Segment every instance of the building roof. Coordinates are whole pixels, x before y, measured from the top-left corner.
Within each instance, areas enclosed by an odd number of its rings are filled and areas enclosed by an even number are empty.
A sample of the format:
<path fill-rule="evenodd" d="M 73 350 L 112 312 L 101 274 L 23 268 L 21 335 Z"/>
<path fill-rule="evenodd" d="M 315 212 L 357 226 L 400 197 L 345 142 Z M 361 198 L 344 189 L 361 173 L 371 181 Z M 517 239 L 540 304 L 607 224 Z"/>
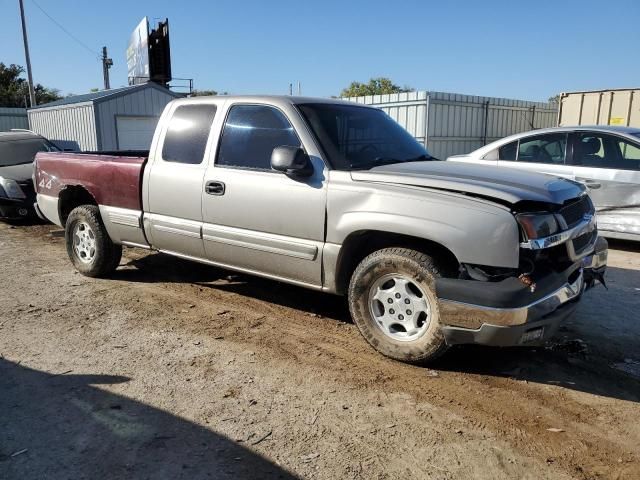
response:
<path fill-rule="evenodd" d="M 180 96 L 180 95 L 152 82 L 148 82 L 148 83 L 106 90 L 102 90 L 85 94 L 66 97 L 62 99 L 33 107 L 28 109 L 30 110 L 62 106 L 67 105 L 90 102 L 96 103 L 105 100 L 135 92 L 135 91 L 150 88 L 160 89 L 162 91 L 176 97 Z"/>

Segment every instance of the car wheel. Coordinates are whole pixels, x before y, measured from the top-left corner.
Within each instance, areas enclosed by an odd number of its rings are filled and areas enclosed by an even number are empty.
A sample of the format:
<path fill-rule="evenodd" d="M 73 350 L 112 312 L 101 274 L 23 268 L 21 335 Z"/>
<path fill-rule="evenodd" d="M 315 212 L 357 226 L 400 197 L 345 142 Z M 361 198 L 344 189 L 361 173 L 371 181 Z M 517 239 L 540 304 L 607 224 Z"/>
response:
<path fill-rule="evenodd" d="M 93 277 L 103 277 L 113 272 L 117 267 L 120 261 L 122 253 L 122 247 L 112 242 L 101 219 L 98 207 L 93 205 L 84 205 L 73 209 L 66 221 L 65 236 L 67 251 L 72 263 L 79 272 L 86 276 Z"/>
<path fill-rule="evenodd" d="M 435 292 L 435 279 L 441 275 L 431 256 L 414 250 L 402 248 L 387 248 L 372 253 L 360 262 L 352 275 L 348 292 L 348 298 L 351 315 L 357 327 L 368 342 L 377 350 L 385 356 L 408 363 L 423 363 L 433 360 L 443 354 L 448 349 L 440 327 L 440 318 L 437 299 Z"/>

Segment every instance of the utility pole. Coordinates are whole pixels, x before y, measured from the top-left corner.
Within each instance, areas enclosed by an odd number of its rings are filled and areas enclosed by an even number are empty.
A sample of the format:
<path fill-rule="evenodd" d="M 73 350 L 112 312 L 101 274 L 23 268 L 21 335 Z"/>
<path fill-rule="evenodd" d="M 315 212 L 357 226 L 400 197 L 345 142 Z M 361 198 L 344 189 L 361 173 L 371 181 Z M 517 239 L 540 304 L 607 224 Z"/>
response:
<path fill-rule="evenodd" d="M 32 73 L 30 57 L 28 43 L 26 25 L 24 9 L 23 0 L 19 0 L 23 37 L 27 70 L 28 80 L 28 85 L 30 102 L 30 106 L 32 107 L 36 106 L 36 101 L 34 89 Z"/>
<path fill-rule="evenodd" d="M 113 64 L 112 59 L 107 57 L 107 48 L 105 45 L 102 49 L 102 63 L 103 67 L 104 87 L 105 91 L 110 89 L 109 70 Z"/>
<path fill-rule="evenodd" d="M 300 96 L 301 96 L 301 83 L 302 82 L 298 81 L 297 88 L 297 95 Z"/>

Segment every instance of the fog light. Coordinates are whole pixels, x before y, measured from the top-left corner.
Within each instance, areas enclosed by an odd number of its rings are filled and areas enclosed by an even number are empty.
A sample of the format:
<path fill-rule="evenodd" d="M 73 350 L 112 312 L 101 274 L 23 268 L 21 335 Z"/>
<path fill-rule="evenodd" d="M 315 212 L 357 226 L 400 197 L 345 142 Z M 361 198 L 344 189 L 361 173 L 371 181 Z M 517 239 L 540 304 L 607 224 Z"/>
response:
<path fill-rule="evenodd" d="M 24 216 L 26 216 L 28 214 L 28 210 L 24 208 L 20 208 L 18 211 L 19 215 Z"/>
<path fill-rule="evenodd" d="M 543 337 L 544 331 L 544 327 L 540 327 L 526 332 L 523 334 L 520 340 L 520 343 L 527 343 L 539 340 Z"/>

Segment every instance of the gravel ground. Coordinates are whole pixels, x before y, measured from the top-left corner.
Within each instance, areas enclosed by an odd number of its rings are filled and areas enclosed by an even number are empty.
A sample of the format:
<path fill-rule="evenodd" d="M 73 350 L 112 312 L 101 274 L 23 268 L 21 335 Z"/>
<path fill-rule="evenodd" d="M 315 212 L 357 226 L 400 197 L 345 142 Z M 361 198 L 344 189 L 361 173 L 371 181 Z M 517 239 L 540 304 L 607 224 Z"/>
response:
<path fill-rule="evenodd" d="M 0 256 L 3 262 L 0 303 L 0 479 L 63 478 L 198 478 L 449 479 L 640 478 L 640 339 L 640 249 L 632 244 L 616 243 L 610 253 L 609 290 L 599 287 L 589 293 L 550 347 L 531 349 L 454 348 L 432 368 L 411 367 L 383 358 L 368 347 L 349 320 L 344 299 L 129 248 L 113 279 L 88 279 L 75 273 L 67 258 L 59 227 L 0 224 Z"/>

